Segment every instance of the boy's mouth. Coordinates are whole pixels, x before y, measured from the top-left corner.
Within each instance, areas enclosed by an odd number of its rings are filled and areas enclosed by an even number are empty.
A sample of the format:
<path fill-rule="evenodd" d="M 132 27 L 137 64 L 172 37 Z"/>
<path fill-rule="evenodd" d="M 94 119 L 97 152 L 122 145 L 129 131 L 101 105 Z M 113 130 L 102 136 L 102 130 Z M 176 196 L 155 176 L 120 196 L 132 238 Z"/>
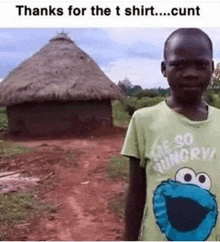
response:
<path fill-rule="evenodd" d="M 196 90 L 203 89 L 205 85 L 202 83 L 196 83 L 188 82 L 190 83 L 186 83 L 180 84 L 180 88 L 186 90 Z"/>
<path fill-rule="evenodd" d="M 199 90 L 203 87 L 199 86 L 183 86 L 182 89 L 187 91 L 187 90 L 192 91 L 196 90 L 194 91 Z"/>

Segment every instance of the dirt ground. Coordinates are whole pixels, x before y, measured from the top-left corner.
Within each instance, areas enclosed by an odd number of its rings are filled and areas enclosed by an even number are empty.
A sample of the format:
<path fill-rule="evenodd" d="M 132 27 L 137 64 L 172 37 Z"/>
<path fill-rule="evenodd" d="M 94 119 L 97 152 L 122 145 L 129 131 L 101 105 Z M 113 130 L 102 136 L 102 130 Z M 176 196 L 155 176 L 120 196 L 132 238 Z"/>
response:
<path fill-rule="evenodd" d="M 38 177 L 42 179 L 42 183 L 38 187 L 38 193 L 40 198 L 55 205 L 57 211 L 50 216 L 35 220 L 30 226 L 23 240 L 60 240 L 65 241 L 69 240 L 100 241 L 106 240 L 110 241 L 123 240 L 124 227 L 124 223 L 123 219 L 115 213 L 109 205 L 108 200 L 120 196 L 124 193 L 125 185 L 123 181 L 109 178 L 107 174 L 107 163 L 111 156 L 119 155 L 124 139 L 124 132 L 117 133 L 105 136 L 92 136 L 81 138 L 71 138 L 71 137 L 59 139 L 19 140 L 13 142 L 33 148 L 31 152 L 19 156 L 10 162 L 11 170 L 22 169 L 29 175 Z"/>

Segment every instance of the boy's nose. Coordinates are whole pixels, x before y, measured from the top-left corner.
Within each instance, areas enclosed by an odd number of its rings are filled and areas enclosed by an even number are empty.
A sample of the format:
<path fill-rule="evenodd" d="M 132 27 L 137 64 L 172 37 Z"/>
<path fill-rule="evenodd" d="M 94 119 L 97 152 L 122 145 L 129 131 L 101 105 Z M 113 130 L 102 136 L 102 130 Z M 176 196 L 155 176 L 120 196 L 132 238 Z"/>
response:
<path fill-rule="evenodd" d="M 183 76 L 184 77 L 197 77 L 198 75 L 196 68 L 193 66 L 188 68 L 187 68 L 184 73 Z"/>

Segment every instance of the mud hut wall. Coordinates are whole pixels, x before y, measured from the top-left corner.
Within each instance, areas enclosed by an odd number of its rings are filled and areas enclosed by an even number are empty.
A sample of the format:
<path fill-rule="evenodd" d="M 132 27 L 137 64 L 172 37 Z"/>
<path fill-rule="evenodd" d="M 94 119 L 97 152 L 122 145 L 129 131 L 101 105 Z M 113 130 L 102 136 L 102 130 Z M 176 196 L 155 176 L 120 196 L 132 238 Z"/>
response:
<path fill-rule="evenodd" d="M 67 131 L 73 133 L 79 133 L 88 130 L 94 129 L 101 125 L 106 127 L 112 124 L 112 111 L 110 98 L 106 100 L 96 101 L 82 101 L 60 102 L 25 103 L 25 104 L 8 107 L 7 110 L 9 122 L 9 129 L 11 132 L 15 132 L 34 135 L 47 135 L 49 134 L 66 132 Z"/>

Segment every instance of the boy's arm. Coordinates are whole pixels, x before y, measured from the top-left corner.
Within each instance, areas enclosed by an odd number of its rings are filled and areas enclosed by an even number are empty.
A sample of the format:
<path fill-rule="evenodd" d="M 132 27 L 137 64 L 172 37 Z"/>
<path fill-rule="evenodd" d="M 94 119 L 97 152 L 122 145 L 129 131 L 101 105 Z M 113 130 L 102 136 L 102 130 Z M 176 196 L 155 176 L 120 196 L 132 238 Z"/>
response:
<path fill-rule="evenodd" d="M 128 193 L 127 193 L 125 209 L 125 240 L 130 241 L 134 241 L 138 240 L 138 237 L 142 219 L 144 209 L 145 205 L 146 193 L 146 177 L 145 168 L 141 167 L 140 164 L 140 160 L 136 158 L 132 157 L 130 157 L 130 165 L 129 184 Z"/>

